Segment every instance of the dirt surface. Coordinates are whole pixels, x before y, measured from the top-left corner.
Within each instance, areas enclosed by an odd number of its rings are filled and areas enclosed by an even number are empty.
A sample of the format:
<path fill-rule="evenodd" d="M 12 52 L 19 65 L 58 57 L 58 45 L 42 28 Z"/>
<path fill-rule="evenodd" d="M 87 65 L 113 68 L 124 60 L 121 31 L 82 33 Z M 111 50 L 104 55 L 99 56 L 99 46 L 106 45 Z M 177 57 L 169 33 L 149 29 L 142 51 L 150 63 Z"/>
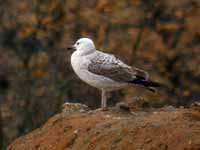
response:
<path fill-rule="evenodd" d="M 149 111 L 143 111 L 133 112 L 126 109 L 117 107 L 111 108 L 107 111 L 95 110 L 92 111 L 78 104 L 76 106 L 73 104 L 67 104 L 67 106 L 62 113 L 56 115 L 49 119 L 42 127 L 35 130 L 28 134 L 17 139 L 9 146 L 8 150 L 86 150 L 110 150 L 114 149 L 119 150 L 189 150 L 200 150 L 200 110 L 199 106 L 194 106 L 190 108 L 174 108 L 173 106 L 169 106 L 159 109 L 153 109 Z"/>

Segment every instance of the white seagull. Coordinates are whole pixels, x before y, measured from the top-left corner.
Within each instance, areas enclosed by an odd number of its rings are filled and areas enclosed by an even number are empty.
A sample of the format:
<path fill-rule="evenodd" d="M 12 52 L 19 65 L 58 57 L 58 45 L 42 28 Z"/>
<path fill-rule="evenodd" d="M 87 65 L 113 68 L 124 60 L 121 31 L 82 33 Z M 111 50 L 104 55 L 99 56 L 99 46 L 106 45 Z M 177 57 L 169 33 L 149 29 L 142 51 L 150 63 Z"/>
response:
<path fill-rule="evenodd" d="M 106 111 L 107 105 L 107 98 L 106 93 L 112 91 L 120 89 L 134 84 L 141 85 L 152 91 L 154 91 L 154 87 L 160 86 L 159 85 L 159 84 L 150 80 L 148 74 L 144 71 L 140 69 L 127 65 L 113 55 L 96 50 L 94 43 L 91 39 L 87 38 L 81 38 L 76 41 L 76 43 L 71 47 L 67 49 L 71 49 L 75 50 L 71 56 L 71 64 L 73 69 L 80 79 L 81 79 L 88 84 L 101 90 L 102 94 L 101 95 L 101 108 Z"/>

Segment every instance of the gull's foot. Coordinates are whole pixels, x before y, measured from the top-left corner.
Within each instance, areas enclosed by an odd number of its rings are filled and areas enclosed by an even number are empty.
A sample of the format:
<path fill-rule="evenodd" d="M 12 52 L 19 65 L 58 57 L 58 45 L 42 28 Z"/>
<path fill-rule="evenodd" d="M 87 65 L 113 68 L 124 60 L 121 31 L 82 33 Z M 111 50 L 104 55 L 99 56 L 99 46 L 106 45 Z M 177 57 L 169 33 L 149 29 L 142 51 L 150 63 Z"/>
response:
<path fill-rule="evenodd" d="M 103 108 L 102 111 L 108 111 L 110 109 L 106 108 Z"/>
<path fill-rule="evenodd" d="M 108 107 L 103 107 L 105 108 L 101 108 L 101 111 L 108 111 L 109 110 Z"/>

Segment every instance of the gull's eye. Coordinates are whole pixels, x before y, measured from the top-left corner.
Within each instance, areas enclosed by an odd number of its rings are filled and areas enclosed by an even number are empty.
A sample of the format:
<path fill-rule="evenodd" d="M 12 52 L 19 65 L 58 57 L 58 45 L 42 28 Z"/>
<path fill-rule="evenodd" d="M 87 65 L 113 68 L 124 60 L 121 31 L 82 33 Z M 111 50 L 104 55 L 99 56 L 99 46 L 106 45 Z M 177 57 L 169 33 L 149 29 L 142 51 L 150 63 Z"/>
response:
<path fill-rule="evenodd" d="M 77 46 L 78 45 L 81 43 L 77 42 Z"/>

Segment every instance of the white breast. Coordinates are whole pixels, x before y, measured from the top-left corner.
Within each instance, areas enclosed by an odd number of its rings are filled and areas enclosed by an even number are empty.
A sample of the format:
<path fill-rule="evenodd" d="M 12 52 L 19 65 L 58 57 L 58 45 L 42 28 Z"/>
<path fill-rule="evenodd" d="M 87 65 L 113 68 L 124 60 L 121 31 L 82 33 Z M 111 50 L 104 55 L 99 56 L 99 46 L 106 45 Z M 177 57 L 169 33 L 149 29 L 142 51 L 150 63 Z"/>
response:
<path fill-rule="evenodd" d="M 88 65 L 86 64 L 90 63 L 85 59 L 84 58 L 84 57 L 79 55 L 76 50 L 72 55 L 71 58 L 71 63 L 72 67 L 75 72 L 79 77 L 81 76 L 83 75 L 81 75 L 83 70 L 86 70 Z"/>

